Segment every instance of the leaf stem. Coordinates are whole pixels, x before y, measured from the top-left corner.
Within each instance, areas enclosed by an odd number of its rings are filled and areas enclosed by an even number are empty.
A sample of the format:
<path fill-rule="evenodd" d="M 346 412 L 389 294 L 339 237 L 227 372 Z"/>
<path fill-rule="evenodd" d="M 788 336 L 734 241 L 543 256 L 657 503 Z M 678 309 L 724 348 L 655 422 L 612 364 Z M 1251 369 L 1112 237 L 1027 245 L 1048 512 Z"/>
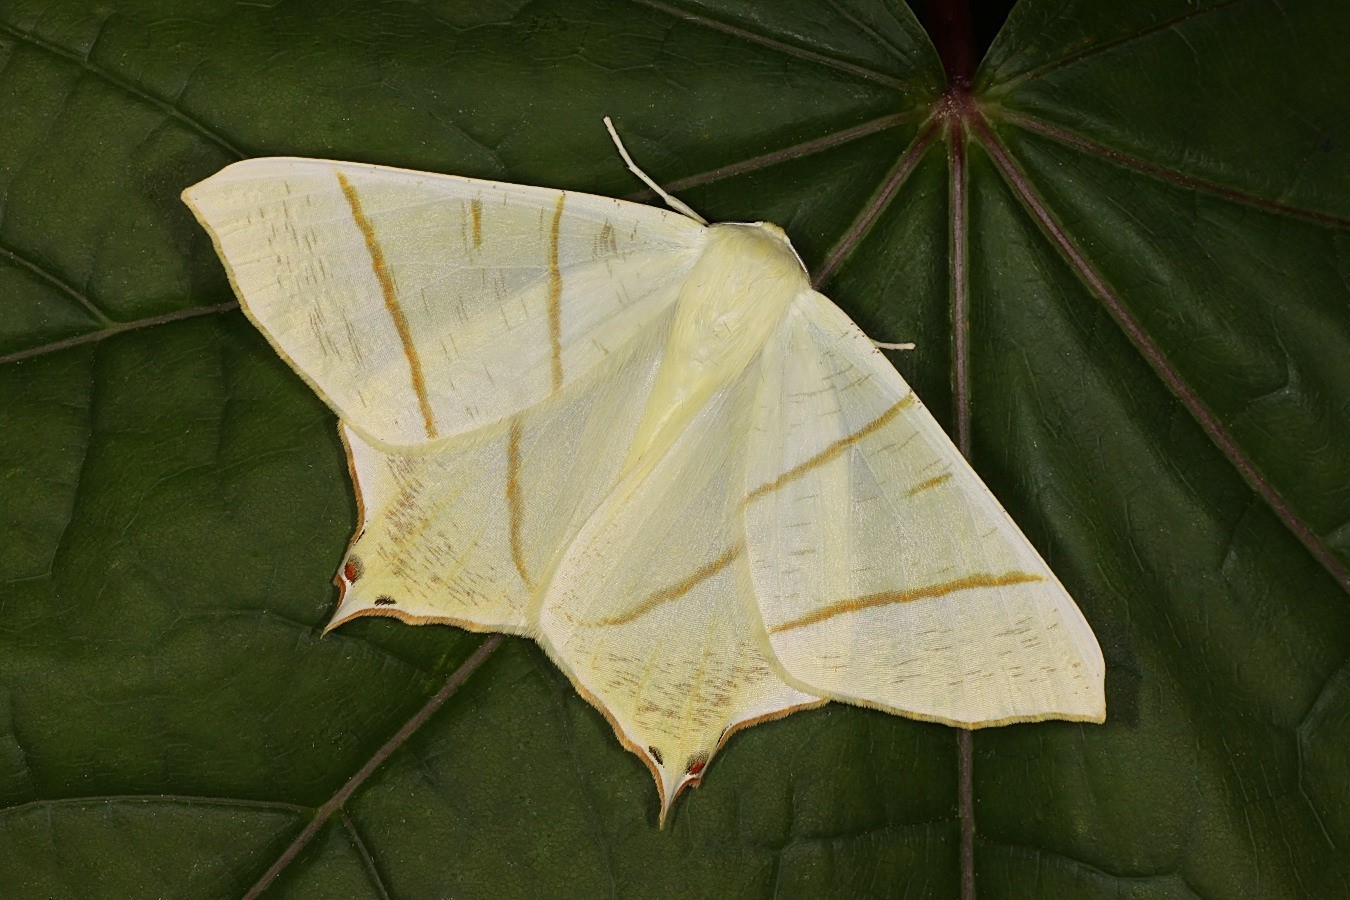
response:
<path fill-rule="evenodd" d="M 975 831 L 973 788 L 973 731 L 966 729 L 957 729 L 958 761 L 959 766 L 958 805 L 960 824 L 960 840 L 961 900 L 975 900 L 975 876 L 974 853 Z"/>
<path fill-rule="evenodd" d="M 971 85 L 975 68 L 975 45 L 969 0 L 934 0 L 923 4 L 921 14 L 925 25 L 942 61 L 947 79 L 949 91 L 966 92 Z"/>
<path fill-rule="evenodd" d="M 812 286 L 818 289 L 832 278 L 840 265 L 852 252 L 874 224 L 881 212 L 885 210 L 897 191 L 917 166 L 938 133 L 941 122 L 937 117 L 931 119 L 905 150 L 898 161 L 883 180 L 881 188 L 873 195 L 845 233 L 826 255 L 825 259 L 813 277 Z"/>
<path fill-rule="evenodd" d="M 954 396 L 956 445 L 968 460 L 971 456 L 971 422 L 969 289 L 967 199 L 967 160 L 964 124 L 958 112 L 952 112 L 948 124 L 949 204 L 949 266 L 953 352 L 952 388 Z"/>
<path fill-rule="evenodd" d="M 966 120 L 973 108 L 969 94 L 962 90 L 951 90 L 945 99 L 948 147 L 949 189 L 949 262 L 953 352 L 953 370 L 952 375 L 955 415 L 955 436 L 958 449 L 969 460 L 972 455 L 972 409 L 970 367 L 970 292 L 968 259 L 969 225 L 967 214 L 967 190 L 968 178 L 966 142 Z M 957 729 L 958 766 L 958 808 L 960 831 L 961 900 L 975 900 L 974 842 L 976 834 L 973 793 L 973 731 Z"/>
<path fill-rule="evenodd" d="M 955 437 L 958 448 L 968 460 L 971 455 L 971 393 L 970 389 L 969 300 L 966 132 L 970 118 L 977 113 L 970 91 L 975 69 L 975 44 L 969 0 L 936 0 L 923 6 L 921 14 L 943 64 L 948 88 L 939 105 L 940 114 L 945 121 L 948 150 L 950 220 L 949 245 L 949 265 L 953 353 L 952 383 L 955 409 Z M 976 833 L 973 792 L 973 732 L 957 728 L 958 778 L 958 811 L 960 831 L 960 900 L 975 900 L 974 846 Z"/>

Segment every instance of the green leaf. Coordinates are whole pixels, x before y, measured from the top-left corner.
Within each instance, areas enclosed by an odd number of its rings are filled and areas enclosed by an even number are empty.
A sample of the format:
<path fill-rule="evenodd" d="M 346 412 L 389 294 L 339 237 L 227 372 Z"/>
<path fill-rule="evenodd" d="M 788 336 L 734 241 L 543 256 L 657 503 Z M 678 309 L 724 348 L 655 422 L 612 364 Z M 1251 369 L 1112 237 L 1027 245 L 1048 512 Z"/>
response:
<path fill-rule="evenodd" d="M 9 0 L 0 9 L 0 757 L 0 883 L 6 896 L 232 896 L 263 887 L 276 896 L 956 896 L 969 875 L 984 897 L 1327 897 L 1350 891 L 1350 242 L 1350 76 L 1341 53 L 1350 7 L 1311 0 L 1143 0 L 1126 4 L 1024 0 L 964 91 L 909 10 L 898 3 L 701 0 L 356 3 Z M 326 156 L 627 196 L 637 191 L 599 123 L 611 114 L 641 165 L 711 219 L 780 222 L 830 294 L 875 338 L 919 343 L 894 359 L 1077 598 L 1108 656 L 1107 724 L 1040 723 L 975 733 L 972 802 L 963 816 L 957 731 L 836 704 L 737 734 L 660 832 L 651 776 L 532 643 L 366 619 L 320 637 L 336 595 L 330 581 L 357 515 L 333 416 L 239 314 L 209 242 L 177 198 L 181 189 L 243 155 Z"/>

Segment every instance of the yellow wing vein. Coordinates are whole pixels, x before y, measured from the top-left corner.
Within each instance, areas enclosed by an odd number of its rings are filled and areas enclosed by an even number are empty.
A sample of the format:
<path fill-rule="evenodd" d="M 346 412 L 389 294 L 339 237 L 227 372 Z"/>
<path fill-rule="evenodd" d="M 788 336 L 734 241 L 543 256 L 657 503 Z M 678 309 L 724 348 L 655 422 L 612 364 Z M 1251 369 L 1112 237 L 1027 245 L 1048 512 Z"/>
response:
<path fill-rule="evenodd" d="M 510 550 L 513 563 L 523 583 L 533 592 L 534 586 L 527 572 L 523 555 L 521 534 L 522 516 L 522 502 L 519 479 L 521 427 L 518 419 L 512 419 L 510 426 L 507 447 L 507 473 L 505 490 L 508 516 Z"/>
<path fill-rule="evenodd" d="M 561 388 L 563 378 L 562 365 L 561 330 L 561 307 L 562 285 L 559 258 L 560 225 L 565 201 L 565 193 L 559 192 L 552 222 L 549 261 L 549 289 L 548 310 L 551 350 L 552 386 L 555 393 Z"/>
<path fill-rule="evenodd" d="M 482 236 L 481 231 L 482 201 L 479 199 L 475 199 L 470 202 L 471 228 L 473 246 L 475 250 L 481 249 Z"/>
<path fill-rule="evenodd" d="M 943 596 L 959 591 L 1006 586 L 1024 583 L 1044 581 L 1044 577 L 1033 573 L 1014 571 L 1001 574 L 978 573 L 963 578 L 904 591 L 886 591 L 833 603 L 794 619 L 777 625 L 768 630 L 775 634 L 815 624 L 837 616 L 874 607 Z"/>
<path fill-rule="evenodd" d="M 917 485 L 909 490 L 905 496 L 912 497 L 922 492 L 938 486 L 948 481 L 952 478 L 952 474 L 947 472 L 925 481 Z"/>
<path fill-rule="evenodd" d="M 743 505 L 747 505 L 761 497 L 780 489 L 811 470 L 832 460 L 840 455 L 849 447 L 882 428 L 898 415 L 901 411 L 914 403 L 915 395 L 911 392 L 871 422 L 852 434 L 837 440 L 820 452 L 774 479 L 752 490 L 744 499 Z"/>
<path fill-rule="evenodd" d="M 392 278 L 372 225 L 364 212 L 356 189 L 343 172 L 336 170 L 336 174 L 356 225 L 363 235 L 371 260 L 373 270 L 381 289 L 385 305 L 390 314 L 401 342 L 410 370 L 411 385 L 418 400 L 428 438 L 437 438 L 437 432 L 419 357 L 413 341 L 408 321 L 398 301 Z"/>
<path fill-rule="evenodd" d="M 663 604 L 677 600 L 682 597 L 702 582 L 714 576 L 732 563 L 743 551 L 743 547 L 738 545 L 732 547 L 715 560 L 701 567 L 679 582 L 665 587 L 651 594 L 631 610 L 620 615 L 590 623 L 594 627 L 623 625 L 649 613 Z"/>

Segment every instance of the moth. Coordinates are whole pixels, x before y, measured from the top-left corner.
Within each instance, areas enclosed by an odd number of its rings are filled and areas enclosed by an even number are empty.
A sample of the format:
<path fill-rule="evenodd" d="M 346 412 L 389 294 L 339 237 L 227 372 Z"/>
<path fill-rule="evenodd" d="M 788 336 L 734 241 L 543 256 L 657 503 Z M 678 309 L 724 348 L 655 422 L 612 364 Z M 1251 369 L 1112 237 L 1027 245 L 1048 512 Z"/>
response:
<path fill-rule="evenodd" d="M 337 578 L 340 600 L 329 628 L 368 615 L 528 636 L 536 641 L 652 771 L 660 796 L 660 820 L 735 730 L 833 700 L 966 728 L 1048 719 L 1104 721 L 1104 662 L 1093 632 L 1062 585 L 886 358 L 840 309 L 816 290 L 783 230 L 767 222 L 710 224 L 643 175 L 614 136 L 625 161 L 673 207 L 669 210 L 587 194 L 337 161 L 261 157 L 236 163 L 183 192 L 183 198 L 210 234 L 245 312 L 276 350 L 337 414 L 361 515 Z"/>

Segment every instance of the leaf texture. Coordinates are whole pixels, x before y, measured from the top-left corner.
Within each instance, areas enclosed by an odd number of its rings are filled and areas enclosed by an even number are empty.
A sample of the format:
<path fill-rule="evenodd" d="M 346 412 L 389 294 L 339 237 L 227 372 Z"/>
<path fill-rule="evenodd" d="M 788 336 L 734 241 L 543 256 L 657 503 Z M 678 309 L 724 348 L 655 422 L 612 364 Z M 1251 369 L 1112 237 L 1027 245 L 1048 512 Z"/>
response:
<path fill-rule="evenodd" d="M 1338 896 L 1350 882 L 1350 603 L 1350 327 L 1344 40 L 1350 13 L 1314 0 L 1019 3 L 973 77 L 972 91 L 949 90 L 935 46 L 905 5 L 877 2 L 747 4 L 718 0 L 361 4 L 10 0 L 0 14 L 0 131 L 0 874 L 6 896 L 239 895 L 262 889 L 279 896 L 956 896 L 969 873 L 983 896 Z M 637 191 L 599 123 L 608 113 L 647 170 L 708 218 L 782 224 L 824 290 L 876 339 L 919 343 L 895 362 L 1079 602 L 1107 657 L 1108 724 L 1025 724 L 974 736 L 974 859 L 963 865 L 956 731 L 835 704 L 735 735 L 719 757 L 717 777 L 683 801 L 662 833 L 646 771 L 535 648 L 525 642 L 366 619 L 320 637 L 337 597 L 329 581 L 357 516 L 332 416 L 238 313 L 209 243 L 176 199 L 183 187 L 246 155 L 325 156 L 622 196 Z"/>

